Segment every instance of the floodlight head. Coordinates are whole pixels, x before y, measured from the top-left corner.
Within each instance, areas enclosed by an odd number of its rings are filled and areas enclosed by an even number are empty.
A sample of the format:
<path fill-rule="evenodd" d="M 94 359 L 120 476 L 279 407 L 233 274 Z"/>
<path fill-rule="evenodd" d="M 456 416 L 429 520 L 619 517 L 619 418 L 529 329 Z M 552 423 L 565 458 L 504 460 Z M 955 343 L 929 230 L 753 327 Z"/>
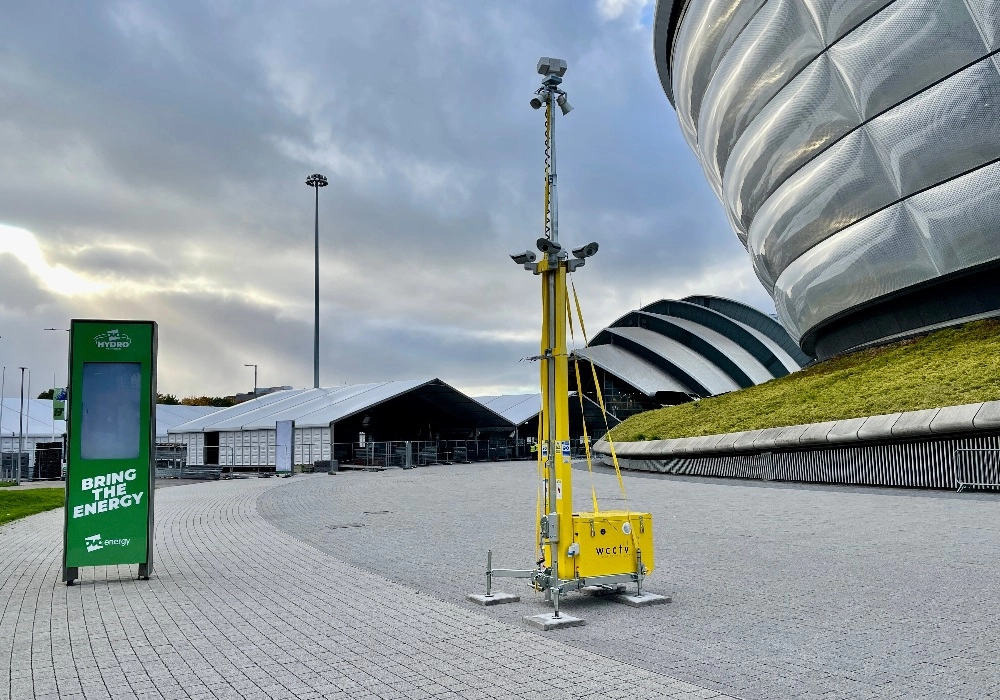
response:
<path fill-rule="evenodd" d="M 540 109 L 547 100 L 547 95 L 537 94 L 533 96 L 529 103 L 534 110 Z"/>
<path fill-rule="evenodd" d="M 540 75 L 547 76 L 554 75 L 561 78 L 565 73 L 567 69 L 567 62 L 561 59 L 546 57 L 541 57 L 537 64 L 537 71 Z"/>
<path fill-rule="evenodd" d="M 305 182 L 307 185 L 318 188 L 327 186 L 328 182 L 326 177 L 317 173 L 313 173 L 315 174 L 310 175 Z"/>
<path fill-rule="evenodd" d="M 522 265 L 535 262 L 537 258 L 537 255 L 533 251 L 527 250 L 525 252 L 510 254 L 511 259 L 517 264 Z"/>
<path fill-rule="evenodd" d="M 548 255 L 557 255 L 562 249 L 558 243 L 545 238 L 539 238 L 536 242 L 536 246 L 541 253 Z"/>
<path fill-rule="evenodd" d="M 560 94 L 556 101 L 561 111 L 564 116 L 568 114 L 573 108 L 568 102 L 567 95 L 566 97 L 566 93 Z"/>
<path fill-rule="evenodd" d="M 592 242 L 588 244 L 572 250 L 573 256 L 579 259 L 583 259 L 594 256 L 598 252 L 599 246 L 597 242 Z"/>

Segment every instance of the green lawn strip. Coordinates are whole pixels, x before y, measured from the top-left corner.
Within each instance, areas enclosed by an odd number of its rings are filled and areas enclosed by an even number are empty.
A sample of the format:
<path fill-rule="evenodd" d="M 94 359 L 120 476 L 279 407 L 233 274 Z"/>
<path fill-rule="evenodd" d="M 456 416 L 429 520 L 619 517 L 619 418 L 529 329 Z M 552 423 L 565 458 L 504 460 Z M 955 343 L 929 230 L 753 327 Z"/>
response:
<path fill-rule="evenodd" d="M 834 358 L 768 383 L 711 398 L 635 415 L 613 429 L 611 437 L 618 441 L 660 439 L 717 434 L 867 416 L 1000 399 L 1000 321 L 988 320 L 948 329 L 919 338 Z"/>
<path fill-rule="evenodd" d="M 12 481 L 10 482 L 0 482 L 0 488 L 10 487 L 16 485 L 16 482 Z"/>
<path fill-rule="evenodd" d="M 65 490 L 61 488 L 42 488 L 6 491 L 0 493 L 0 525 L 31 515 L 64 506 Z"/>

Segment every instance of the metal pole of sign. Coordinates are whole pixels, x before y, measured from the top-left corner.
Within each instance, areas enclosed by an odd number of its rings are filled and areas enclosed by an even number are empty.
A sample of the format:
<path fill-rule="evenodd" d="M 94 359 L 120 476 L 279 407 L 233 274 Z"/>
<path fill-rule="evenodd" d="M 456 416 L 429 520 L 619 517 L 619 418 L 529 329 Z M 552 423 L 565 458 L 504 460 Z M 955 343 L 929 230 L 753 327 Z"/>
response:
<path fill-rule="evenodd" d="M 3 419 L 4 401 L 5 379 L 5 365 L 0 372 L 0 472 L 2 472 L 3 437 Z"/>
<path fill-rule="evenodd" d="M 30 431 L 30 419 L 31 397 L 31 375 L 30 368 L 28 368 L 28 388 L 25 406 L 25 427 Z M 25 443 L 25 448 L 27 449 L 28 463 L 27 471 L 29 480 L 34 480 L 32 465 L 34 455 L 32 449 L 28 448 L 27 441 Z"/>
<path fill-rule="evenodd" d="M 24 448 L 24 374 L 27 367 L 20 367 L 21 373 L 19 412 L 19 427 L 18 452 L 15 466 L 17 475 L 16 480 L 17 485 L 21 485 L 21 465 Z"/>

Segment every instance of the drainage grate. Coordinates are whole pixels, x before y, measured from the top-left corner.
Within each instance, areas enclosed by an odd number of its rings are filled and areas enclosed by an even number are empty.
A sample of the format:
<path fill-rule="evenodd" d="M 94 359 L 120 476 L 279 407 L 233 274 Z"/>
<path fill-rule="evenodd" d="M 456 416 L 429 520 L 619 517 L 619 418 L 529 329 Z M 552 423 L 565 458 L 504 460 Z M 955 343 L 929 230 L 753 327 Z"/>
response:
<path fill-rule="evenodd" d="M 342 524 L 329 525 L 327 527 L 330 529 L 338 529 L 357 528 L 361 528 L 367 526 L 363 523 L 346 523 Z"/>

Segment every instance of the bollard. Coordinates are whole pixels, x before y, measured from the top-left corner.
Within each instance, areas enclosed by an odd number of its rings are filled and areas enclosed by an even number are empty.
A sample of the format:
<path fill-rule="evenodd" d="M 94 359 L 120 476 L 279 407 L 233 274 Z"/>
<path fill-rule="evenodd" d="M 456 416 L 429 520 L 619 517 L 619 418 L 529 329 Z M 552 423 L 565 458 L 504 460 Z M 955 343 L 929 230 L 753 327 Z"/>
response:
<path fill-rule="evenodd" d="M 491 586 L 492 580 L 492 551 L 488 550 L 487 560 L 486 583 L 486 591 L 485 598 L 492 598 Z"/>

